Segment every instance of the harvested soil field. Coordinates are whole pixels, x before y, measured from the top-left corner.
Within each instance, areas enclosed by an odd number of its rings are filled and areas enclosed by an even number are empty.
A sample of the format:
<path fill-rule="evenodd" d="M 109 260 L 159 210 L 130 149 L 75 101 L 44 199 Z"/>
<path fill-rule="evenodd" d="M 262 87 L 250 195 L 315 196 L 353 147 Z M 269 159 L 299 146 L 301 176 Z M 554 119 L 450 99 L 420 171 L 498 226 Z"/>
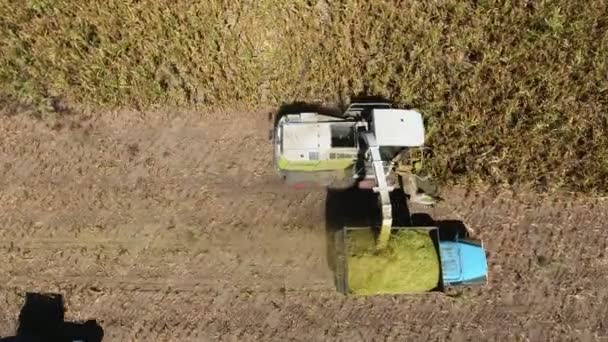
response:
<path fill-rule="evenodd" d="M 608 218 L 608 203 L 598 199 L 538 199 L 523 193 L 517 198 L 487 193 L 468 194 L 457 189 L 443 191 L 447 201 L 430 212 L 437 219 L 461 219 L 484 243 L 489 253 L 490 285 L 449 294 L 347 298 L 335 292 L 327 249 L 326 193 L 321 190 L 288 190 L 279 184 L 273 174 L 266 113 L 237 113 L 164 115 L 129 113 L 111 113 L 51 126 L 21 114 L 0 119 L 0 250 L 1 256 L 0 337 L 14 334 L 25 292 L 57 292 L 64 296 L 67 308 L 65 321 L 96 319 L 104 330 L 104 341 L 249 341 L 260 340 L 437 341 L 442 340 L 543 341 L 592 340 L 607 339 L 608 291 L 604 281 L 608 275 L 607 243 L 605 225 Z M 334 197 L 330 210 L 346 211 Z"/>

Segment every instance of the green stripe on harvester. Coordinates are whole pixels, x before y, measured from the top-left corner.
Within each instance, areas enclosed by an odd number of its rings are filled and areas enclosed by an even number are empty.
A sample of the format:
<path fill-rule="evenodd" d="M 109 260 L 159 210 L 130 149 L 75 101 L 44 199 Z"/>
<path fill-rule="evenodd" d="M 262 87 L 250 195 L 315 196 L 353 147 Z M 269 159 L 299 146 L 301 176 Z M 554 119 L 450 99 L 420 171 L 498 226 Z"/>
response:
<path fill-rule="evenodd" d="M 308 171 L 312 172 L 317 171 L 321 171 L 342 170 L 347 168 L 351 166 L 355 163 L 355 160 L 348 158 L 335 159 L 314 161 L 290 161 L 283 157 L 280 157 L 277 163 L 279 168 L 282 170 L 293 171 Z"/>

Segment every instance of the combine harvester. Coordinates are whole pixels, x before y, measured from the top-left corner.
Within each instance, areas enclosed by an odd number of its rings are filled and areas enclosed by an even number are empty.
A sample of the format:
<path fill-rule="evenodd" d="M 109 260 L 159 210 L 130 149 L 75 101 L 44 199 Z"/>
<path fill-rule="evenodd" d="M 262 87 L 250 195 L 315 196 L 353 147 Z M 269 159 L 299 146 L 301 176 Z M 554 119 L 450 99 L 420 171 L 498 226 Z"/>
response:
<path fill-rule="evenodd" d="M 346 294 L 359 294 L 363 295 L 413 293 L 441 291 L 453 286 L 483 285 L 487 283 L 487 264 L 485 251 L 481 242 L 464 236 L 452 235 L 446 239 L 437 226 L 393 226 L 394 199 L 390 196 L 393 191 L 402 191 L 411 202 L 433 206 L 438 200 L 435 188 L 415 174 L 422 161 L 425 137 L 422 115 L 414 110 L 395 109 L 389 102 L 352 103 L 342 115 L 311 112 L 289 113 L 277 118 L 273 130 L 274 158 L 276 168 L 285 182 L 297 188 L 320 185 L 330 189 L 357 189 L 377 193 L 382 217 L 377 227 L 343 227 L 336 234 L 337 263 L 336 276 L 338 290 Z"/>

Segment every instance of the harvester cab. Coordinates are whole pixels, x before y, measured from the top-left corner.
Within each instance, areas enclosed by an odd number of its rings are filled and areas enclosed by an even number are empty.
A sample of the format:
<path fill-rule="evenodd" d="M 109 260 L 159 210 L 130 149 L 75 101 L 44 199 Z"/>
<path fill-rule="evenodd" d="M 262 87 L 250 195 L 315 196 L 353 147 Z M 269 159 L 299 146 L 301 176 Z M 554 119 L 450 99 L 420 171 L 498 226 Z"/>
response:
<path fill-rule="evenodd" d="M 283 115 L 276 121 L 273 134 L 275 166 L 285 182 L 297 188 L 313 185 L 318 185 L 333 189 L 358 187 L 363 190 L 371 190 L 377 194 L 382 217 L 377 232 L 372 239 L 374 243 L 354 252 L 359 257 L 365 258 L 366 270 L 356 267 L 358 272 L 368 272 L 367 281 L 372 282 L 374 278 L 386 278 L 389 267 L 377 271 L 371 270 L 372 265 L 386 264 L 386 253 L 409 247 L 394 246 L 403 239 L 399 233 L 416 227 L 393 227 L 393 205 L 390 193 L 399 188 L 409 197 L 409 201 L 426 205 L 433 205 L 439 200 L 434 185 L 416 174 L 422 158 L 412 158 L 416 151 L 420 152 L 424 149 L 425 132 L 422 114 L 415 110 L 396 109 L 389 103 L 379 102 L 375 103 L 352 103 L 342 115 L 323 114 L 314 112 L 304 112 Z M 447 278 L 438 283 L 472 283 L 463 277 L 463 266 L 471 264 L 462 260 L 464 246 L 460 241 L 450 241 L 439 248 L 437 240 L 431 257 L 437 266 L 434 275 L 445 274 Z M 485 279 L 485 256 L 482 245 L 473 245 L 481 253 L 467 253 L 468 258 L 476 258 L 476 265 L 475 280 Z M 358 233 L 371 227 L 345 227 L 338 238 L 342 244 L 348 244 L 347 235 L 351 232 Z M 424 228 L 430 242 L 435 231 Z M 353 268 L 353 260 L 360 260 L 351 258 L 351 263 L 344 264 L 346 269 Z M 392 291 L 379 289 L 374 293 L 387 293 Z M 398 236 L 392 244 L 388 243 L 392 236 Z M 344 252 L 349 254 L 350 246 L 345 246 Z M 362 246 L 361 241 L 351 244 Z M 376 264 L 369 264 L 373 258 Z M 401 268 L 408 267 L 404 262 Z M 353 274 L 349 271 L 341 274 Z"/>

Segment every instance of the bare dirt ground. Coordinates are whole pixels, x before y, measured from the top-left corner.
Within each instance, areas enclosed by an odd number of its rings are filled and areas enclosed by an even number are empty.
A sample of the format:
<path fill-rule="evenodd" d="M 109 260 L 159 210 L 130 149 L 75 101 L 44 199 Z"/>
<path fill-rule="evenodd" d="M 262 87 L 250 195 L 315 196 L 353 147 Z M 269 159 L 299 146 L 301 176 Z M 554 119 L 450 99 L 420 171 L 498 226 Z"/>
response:
<path fill-rule="evenodd" d="M 13 335 L 25 292 L 59 292 L 66 298 L 68 321 L 96 318 L 104 330 L 104 341 L 251 341 L 256 340 L 293 341 L 466 341 L 530 341 L 607 340 L 608 308 L 608 266 L 605 222 L 608 215 L 608 204 L 599 199 L 551 199 L 536 201 L 528 194 L 517 199 L 482 193 L 468 195 L 458 189 L 443 191 L 447 201 L 432 211 L 436 219 L 460 219 L 484 241 L 489 254 L 490 280 L 488 287 L 469 289 L 450 297 L 443 295 L 346 298 L 336 292 L 327 260 L 325 193 L 320 190 L 300 191 L 285 189 L 276 180 L 272 167 L 266 112 L 245 114 L 146 116 L 129 113 L 102 115 L 75 125 L 53 128 L 26 116 L 3 117 L 0 121 L 0 287 L 0 336 Z"/>

